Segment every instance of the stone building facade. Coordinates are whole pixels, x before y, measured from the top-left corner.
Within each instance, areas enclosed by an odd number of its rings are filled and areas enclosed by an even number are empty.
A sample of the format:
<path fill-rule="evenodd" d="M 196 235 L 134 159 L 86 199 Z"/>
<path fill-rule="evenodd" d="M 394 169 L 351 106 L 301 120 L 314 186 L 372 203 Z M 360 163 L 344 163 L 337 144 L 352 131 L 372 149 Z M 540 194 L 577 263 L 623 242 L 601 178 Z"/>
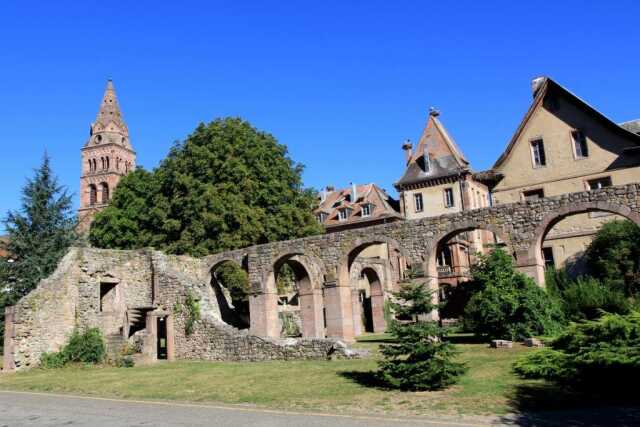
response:
<path fill-rule="evenodd" d="M 415 149 L 408 140 L 403 146 L 405 157 L 405 170 L 402 177 L 394 184 L 400 195 L 400 204 L 402 215 L 407 219 L 413 219 L 438 216 L 444 214 L 486 207 L 490 205 L 489 189 L 485 184 L 476 178 L 467 159 L 439 118 L 440 112 L 432 108 L 421 136 Z M 441 287 L 444 294 L 447 287 L 456 286 L 459 282 L 468 280 L 470 276 L 470 267 L 475 262 L 477 254 L 485 253 L 489 244 L 496 243 L 493 234 L 483 230 L 476 230 L 455 236 L 449 241 L 442 244 L 438 251 L 437 261 Z"/>
<path fill-rule="evenodd" d="M 497 205 L 617 185 L 622 185 L 640 181 L 640 126 L 637 120 L 618 125 L 550 78 L 542 77 L 532 81 L 533 101 L 504 152 L 493 166 L 493 173 L 499 180 L 492 190 L 493 203 Z M 568 218 L 556 225 L 546 238 L 542 250 L 547 266 L 565 267 L 575 275 L 584 272 L 585 267 L 581 262 L 581 255 L 603 223 L 620 216 L 603 213 L 586 213 Z"/>
<path fill-rule="evenodd" d="M 91 124 L 89 137 L 81 151 L 80 204 L 78 212 L 79 228 L 80 232 L 87 231 L 95 214 L 107 206 L 115 188 L 122 177 L 131 171 L 135 169 L 136 154 L 132 147 L 127 126 L 123 118 L 112 81 L 109 80 L 95 121 Z"/>
<path fill-rule="evenodd" d="M 166 255 L 153 251 L 120 251 L 74 248 L 65 256 L 55 273 L 6 312 L 5 347 L 5 365 L 8 369 L 35 366 L 43 352 L 57 350 L 75 327 L 98 326 L 109 338 L 112 345 L 132 339 L 139 344 L 141 354 L 151 360 L 164 357 L 168 359 L 255 360 L 325 357 L 331 354 L 351 355 L 337 340 L 352 341 L 356 333 L 354 318 L 353 279 L 359 254 L 370 246 L 385 243 L 390 249 L 389 257 L 398 261 L 380 263 L 378 272 L 393 286 L 404 279 L 402 271 L 393 266 L 409 265 L 427 287 L 435 289 L 438 283 L 437 248 L 456 234 L 480 229 L 490 231 L 499 237 L 516 261 L 517 268 L 544 285 L 544 262 L 540 251 L 545 237 L 556 224 L 569 216 L 599 211 L 622 216 L 640 225 L 640 184 L 628 184 L 465 211 L 434 217 L 416 219 L 261 245 L 220 253 L 199 259 Z M 233 262 L 247 269 L 251 286 L 249 331 L 238 331 L 221 321 L 219 304 L 211 285 L 211 272 L 222 262 Z M 299 283 L 303 329 L 303 339 L 281 340 L 275 274 L 278 265 L 290 259 L 302 268 L 296 279 Z M 195 309 L 200 315 L 189 335 L 186 325 Z M 198 302 L 190 305 L 190 299 Z"/>

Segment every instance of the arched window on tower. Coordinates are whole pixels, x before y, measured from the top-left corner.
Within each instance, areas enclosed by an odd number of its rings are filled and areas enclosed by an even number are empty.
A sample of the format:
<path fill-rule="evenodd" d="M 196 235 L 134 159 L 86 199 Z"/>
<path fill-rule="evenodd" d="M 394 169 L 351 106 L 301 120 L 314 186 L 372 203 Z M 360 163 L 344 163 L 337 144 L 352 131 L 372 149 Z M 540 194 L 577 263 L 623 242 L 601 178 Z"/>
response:
<path fill-rule="evenodd" d="M 97 164 L 96 159 L 92 159 L 91 161 L 92 167 L 92 172 L 95 172 L 97 169 Z"/>
<path fill-rule="evenodd" d="M 97 188 L 94 184 L 90 184 L 89 187 L 89 204 L 91 205 L 95 205 L 97 202 Z"/>
<path fill-rule="evenodd" d="M 109 199 L 109 188 L 107 183 L 106 182 L 102 182 L 101 185 L 102 198 L 101 202 L 104 204 L 108 203 Z"/>
<path fill-rule="evenodd" d="M 101 170 L 104 170 L 105 168 L 105 161 L 104 157 L 101 157 Z"/>
<path fill-rule="evenodd" d="M 119 170 L 120 168 L 120 158 L 118 157 L 116 157 L 116 162 L 115 167 L 116 165 L 116 170 Z"/>
<path fill-rule="evenodd" d="M 88 159 L 88 172 L 92 172 L 92 164 L 91 159 Z"/>
<path fill-rule="evenodd" d="M 107 155 L 106 160 L 106 169 L 109 170 L 110 168 L 110 159 Z"/>

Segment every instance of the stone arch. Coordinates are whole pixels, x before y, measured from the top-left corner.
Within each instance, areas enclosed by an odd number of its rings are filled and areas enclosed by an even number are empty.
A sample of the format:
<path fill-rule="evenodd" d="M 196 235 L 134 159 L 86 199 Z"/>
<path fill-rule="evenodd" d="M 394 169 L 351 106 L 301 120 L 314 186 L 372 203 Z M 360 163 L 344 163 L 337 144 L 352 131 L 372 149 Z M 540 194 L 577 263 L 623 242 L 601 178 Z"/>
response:
<path fill-rule="evenodd" d="M 246 267 L 234 257 L 223 257 L 216 259 L 213 263 L 209 263 L 209 282 L 214 292 L 220 312 L 221 319 L 226 323 L 240 329 L 244 329 L 250 326 L 250 310 L 246 307 L 240 307 L 236 304 L 244 305 L 242 303 L 234 302 L 230 290 L 224 287 L 216 275 L 216 271 L 223 265 L 229 263 L 237 266 L 248 274 Z"/>
<path fill-rule="evenodd" d="M 278 297 L 276 286 L 277 273 L 285 263 L 293 270 L 298 291 L 298 303 L 302 336 L 306 338 L 321 338 L 325 335 L 324 309 L 322 289 L 322 280 L 324 269 L 320 260 L 312 256 L 305 255 L 300 252 L 284 252 L 275 257 L 264 280 L 264 291 L 266 295 L 272 294 L 276 296 L 276 307 L 266 305 L 264 308 L 269 311 L 274 309 L 276 316 L 279 316 L 277 303 Z"/>
<path fill-rule="evenodd" d="M 542 258 L 542 245 L 546 236 L 553 227 L 565 218 L 578 214 L 601 211 L 617 214 L 626 218 L 640 226 L 640 214 L 632 210 L 629 207 L 604 201 L 594 201 L 592 202 L 582 202 L 562 207 L 546 214 L 535 229 L 531 243 L 527 251 L 527 259 L 523 262 L 529 270 L 529 275 L 533 277 L 540 286 L 544 286 L 545 282 L 544 271 L 544 261 Z"/>
<path fill-rule="evenodd" d="M 343 247 L 337 267 L 337 276 L 334 281 L 329 281 L 325 289 L 325 298 L 327 335 L 331 337 L 339 337 L 347 341 L 352 341 L 357 331 L 357 327 L 360 317 L 360 305 L 357 299 L 357 290 L 351 286 L 350 277 L 350 271 L 353 263 L 366 248 L 379 244 L 387 244 L 387 258 L 386 269 L 389 273 L 386 277 L 393 277 L 397 283 L 402 277 L 401 264 L 409 259 L 409 254 L 405 249 L 396 239 L 383 235 L 371 235 L 366 237 L 356 239 L 347 246 Z M 391 273 L 392 267 L 389 255 L 391 252 L 400 254 L 400 258 L 405 260 L 401 263 L 399 259 L 396 274 Z M 392 283 L 391 288 L 397 285 Z"/>
<path fill-rule="evenodd" d="M 494 224 L 472 221 L 467 221 L 463 222 L 457 223 L 441 232 L 431 239 L 427 249 L 424 260 L 424 270 L 428 278 L 437 280 L 438 276 L 437 269 L 437 254 L 438 248 L 441 243 L 446 242 L 458 234 L 470 231 L 479 230 L 483 230 L 491 232 L 503 241 L 509 249 L 509 253 L 515 256 L 512 249 L 511 236 L 499 226 Z"/>

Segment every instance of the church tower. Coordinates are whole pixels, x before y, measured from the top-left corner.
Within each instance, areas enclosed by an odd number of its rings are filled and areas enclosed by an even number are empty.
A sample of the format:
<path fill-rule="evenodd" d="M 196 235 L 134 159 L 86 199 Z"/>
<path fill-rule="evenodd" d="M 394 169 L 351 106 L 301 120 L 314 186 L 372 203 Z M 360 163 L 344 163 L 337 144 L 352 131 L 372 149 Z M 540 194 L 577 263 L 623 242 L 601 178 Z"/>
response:
<path fill-rule="evenodd" d="M 135 168 L 136 154 L 130 143 L 128 130 L 119 107 L 113 83 L 110 79 L 107 84 L 101 104 L 95 122 L 91 124 L 89 137 L 81 152 L 82 159 L 80 185 L 80 207 L 78 212 L 79 228 L 81 232 L 87 231 L 95 214 L 107 206 L 112 194 L 120 179 Z"/>

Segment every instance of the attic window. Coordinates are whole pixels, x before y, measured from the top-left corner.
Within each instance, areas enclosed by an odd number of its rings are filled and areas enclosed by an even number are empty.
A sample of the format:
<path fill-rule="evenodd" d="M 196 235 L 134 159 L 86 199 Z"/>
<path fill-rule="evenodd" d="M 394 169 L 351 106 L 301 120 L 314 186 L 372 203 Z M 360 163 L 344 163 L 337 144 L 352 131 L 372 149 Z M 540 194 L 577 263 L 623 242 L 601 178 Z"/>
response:
<path fill-rule="evenodd" d="M 367 217 L 371 216 L 372 210 L 373 212 L 373 208 L 372 204 L 368 203 L 362 206 L 362 217 Z"/>
<path fill-rule="evenodd" d="M 531 141 L 531 147 L 532 157 L 534 168 L 537 168 L 546 166 L 546 157 L 544 149 L 544 143 L 542 138 L 539 138 Z"/>
<path fill-rule="evenodd" d="M 322 212 L 316 215 L 317 222 L 318 221 L 320 223 L 324 223 L 327 217 L 327 214 L 323 212 Z"/>
<path fill-rule="evenodd" d="M 573 130 L 571 133 L 572 139 L 573 141 L 575 158 L 578 159 L 586 158 L 589 156 L 588 149 L 587 141 L 585 136 L 582 131 L 578 130 Z"/>

